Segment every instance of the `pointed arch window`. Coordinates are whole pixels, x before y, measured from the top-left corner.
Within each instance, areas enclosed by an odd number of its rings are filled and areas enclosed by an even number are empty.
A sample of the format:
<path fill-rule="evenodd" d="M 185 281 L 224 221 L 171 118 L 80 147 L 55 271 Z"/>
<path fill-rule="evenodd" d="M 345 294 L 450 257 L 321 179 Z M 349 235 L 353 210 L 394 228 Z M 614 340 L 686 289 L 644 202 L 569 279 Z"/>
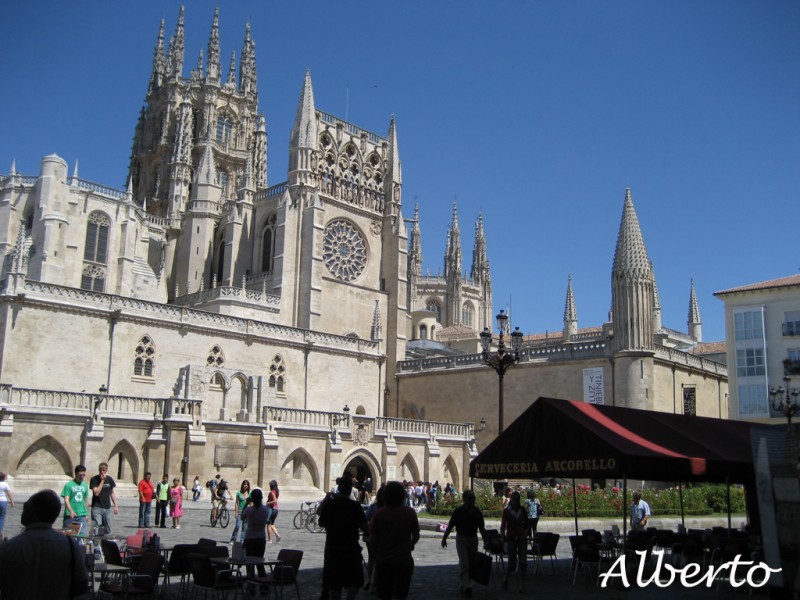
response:
<path fill-rule="evenodd" d="M 419 329 L 419 339 L 423 340 L 428 339 L 428 330 L 426 325 L 422 324 Z"/>
<path fill-rule="evenodd" d="M 107 215 L 99 211 L 94 211 L 88 216 L 84 251 L 84 263 L 81 280 L 81 288 L 87 290 L 101 292 L 105 291 L 106 268 L 108 257 L 109 234 L 111 221 Z"/>
<path fill-rule="evenodd" d="M 224 367 L 225 361 L 224 355 L 222 350 L 219 345 L 213 345 L 207 357 L 207 365 L 210 367 L 215 367 L 220 368 Z"/>
<path fill-rule="evenodd" d="M 217 251 L 217 264 L 216 275 L 217 285 L 222 285 L 224 272 L 225 260 L 225 242 L 223 238 L 218 242 Z"/>
<path fill-rule="evenodd" d="M 461 317 L 462 325 L 472 328 L 474 319 L 474 310 L 470 304 L 466 303 L 462 306 L 462 312 Z"/>
<path fill-rule="evenodd" d="M 279 393 L 285 393 L 286 377 L 286 369 L 284 361 L 280 355 L 276 355 L 273 360 L 269 368 L 269 387 L 276 390 Z"/>
<path fill-rule="evenodd" d="M 267 219 L 266 224 L 262 233 L 261 262 L 261 272 L 271 272 L 273 268 L 275 237 L 275 232 L 276 216 L 272 215 Z"/>
<path fill-rule="evenodd" d="M 150 336 L 145 335 L 139 341 L 135 349 L 134 368 L 134 375 L 143 377 L 154 378 L 154 373 L 155 359 L 156 355 L 154 342 Z"/>
<path fill-rule="evenodd" d="M 229 116 L 225 115 L 218 117 L 216 125 L 216 141 L 221 144 L 226 145 L 230 143 L 233 130 L 233 121 Z"/>
<path fill-rule="evenodd" d="M 437 301 L 433 300 L 429 300 L 426 304 L 426 310 L 434 313 L 436 318 L 436 322 L 441 322 L 441 306 Z"/>

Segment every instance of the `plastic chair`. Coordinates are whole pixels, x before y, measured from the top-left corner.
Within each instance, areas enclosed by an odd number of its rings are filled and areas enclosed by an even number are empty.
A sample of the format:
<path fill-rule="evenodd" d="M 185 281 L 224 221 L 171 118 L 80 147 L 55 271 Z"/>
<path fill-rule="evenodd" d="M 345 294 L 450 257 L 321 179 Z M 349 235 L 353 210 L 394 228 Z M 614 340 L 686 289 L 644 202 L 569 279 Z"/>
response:
<path fill-rule="evenodd" d="M 175 576 L 180 576 L 178 588 L 178 593 L 179 597 L 185 597 L 188 592 L 189 576 L 191 573 L 191 565 L 189 557 L 191 553 L 198 553 L 198 544 L 177 544 L 171 553 L 168 561 L 164 566 L 164 582 L 168 592 L 171 586 L 171 578 Z"/>
<path fill-rule="evenodd" d="M 549 556 L 553 573 L 556 574 L 557 559 L 556 552 L 558 543 L 560 539 L 560 534 L 549 532 L 536 532 L 532 538 L 531 552 L 534 556 L 538 556 L 539 563 L 540 567 L 544 558 Z"/>
<path fill-rule="evenodd" d="M 248 577 L 247 582 L 257 585 L 267 584 L 276 588 L 294 584 L 298 600 L 300 600 L 299 588 L 297 581 L 300 566 L 304 553 L 302 550 L 288 549 L 281 549 L 277 556 L 277 560 L 282 561 L 283 564 L 274 566 L 272 572 L 263 577 Z"/>
<path fill-rule="evenodd" d="M 203 590 L 205 596 L 207 593 L 222 595 L 227 598 L 227 592 L 232 590 L 234 593 L 234 598 L 238 596 L 238 592 L 240 580 L 236 573 L 231 569 L 227 569 L 215 570 L 210 557 L 204 554 L 194 553 L 190 553 L 189 558 L 195 593 L 199 590 Z"/>
<path fill-rule="evenodd" d="M 504 560 L 507 554 L 504 545 L 502 537 L 499 531 L 495 529 L 487 529 L 484 538 L 484 551 L 493 556 L 495 562 L 500 564 L 502 571 L 505 572 L 505 567 Z"/>
<path fill-rule="evenodd" d="M 573 586 L 577 578 L 578 569 L 582 568 L 589 569 L 590 575 L 595 567 L 597 571 L 597 576 L 596 585 L 599 585 L 600 576 L 603 562 L 612 562 L 609 558 L 604 557 L 595 541 L 581 536 L 576 541 L 574 558 L 575 566 L 575 570 L 573 578 Z"/>
<path fill-rule="evenodd" d="M 135 571 L 116 581 L 103 583 L 98 591 L 114 596 L 120 595 L 126 598 L 130 596 L 149 596 L 154 597 L 165 558 L 159 554 L 154 552 L 148 552 L 143 554 Z"/>

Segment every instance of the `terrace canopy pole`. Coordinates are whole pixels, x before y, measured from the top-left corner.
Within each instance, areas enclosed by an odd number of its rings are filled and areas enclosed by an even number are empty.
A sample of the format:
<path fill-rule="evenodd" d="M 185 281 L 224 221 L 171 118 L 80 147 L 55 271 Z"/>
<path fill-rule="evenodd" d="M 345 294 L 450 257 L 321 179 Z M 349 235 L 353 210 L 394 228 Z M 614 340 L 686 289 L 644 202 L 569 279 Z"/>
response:
<path fill-rule="evenodd" d="M 627 477 L 624 473 L 623 478 L 623 536 L 624 544 L 627 539 L 627 525 L 628 521 L 627 514 L 628 509 L 627 496 Z"/>
<path fill-rule="evenodd" d="M 728 523 L 728 537 L 732 536 L 731 535 L 731 507 L 730 484 L 730 477 L 726 475 L 726 499 L 727 503 Z"/>
<path fill-rule="evenodd" d="M 682 483 L 678 483 L 679 497 L 680 501 L 681 519 L 681 523 L 685 531 L 685 525 L 684 506 L 682 488 Z"/>
<path fill-rule="evenodd" d="M 575 527 L 576 535 L 579 535 L 578 517 L 577 500 L 577 491 L 576 487 L 575 478 L 572 478 L 572 490 L 574 509 L 574 515 Z"/>

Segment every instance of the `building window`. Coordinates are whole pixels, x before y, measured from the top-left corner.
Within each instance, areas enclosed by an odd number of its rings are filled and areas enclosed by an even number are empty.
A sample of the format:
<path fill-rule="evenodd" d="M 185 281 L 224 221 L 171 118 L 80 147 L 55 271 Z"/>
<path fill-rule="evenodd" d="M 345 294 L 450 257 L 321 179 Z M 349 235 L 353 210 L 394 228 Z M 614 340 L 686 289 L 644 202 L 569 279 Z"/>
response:
<path fill-rule="evenodd" d="M 763 348 L 745 348 L 736 350 L 736 357 L 737 377 L 765 376 L 764 353 Z"/>
<path fill-rule="evenodd" d="M 427 329 L 427 325 L 421 324 L 419 330 L 419 338 L 422 339 L 428 339 Z"/>
<path fill-rule="evenodd" d="M 207 365 L 211 367 L 216 367 L 220 368 L 224 367 L 225 362 L 224 355 L 222 351 L 220 346 L 214 345 L 208 355 L 207 360 Z"/>
<path fill-rule="evenodd" d="M 152 378 L 154 375 L 155 348 L 152 338 L 148 336 L 143 336 L 140 340 L 135 350 L 134 371 L 134 375 Z"/>
<path fill-rule="evenodd" d="M 218 143 L 226 145 L 230 143 L 233 127 L 233 122 L 228 116 L 222 116 L 217 119 L 216 134 L 216 140 Z"/>
<path fill-rule="evenodd" d="M 783 336 L 800 336 L 800 311 L 790 311 L 785 313 L 783 327 Z"/>
<path fill-rule="evenodd" d="M 284 361 L 280 355 L 276 355 L 273 359 L 272 363 L 269 368 L 269 387 L 274 389 L 278 392 L 281 393 L 285 392 L 285 377 L 286 377 Z"/>
<path fill-rule="evenodd" d="M 461 317 L 462 325 L 472 328 L 473 324 L 474 311 L 471 305 L 465 303 L 462 307 L 462 313 Z"/>
<path fill-rule="evenodd" d="M 734 314 L 734 331 L 736 340 L 762 340 L 764 336 L 763 331 L 763 314 L 759 311 L 742 311 Z"/>
<path fill-rule="evenodd" d="M 103 292 L 105 288 L 106 270 L 110 224 L 110 219 L 104 213 L 96 211 L 90 214 L 87 220 L 87 226 L 84 253 L 84 266 L 82 271 L 81 284 L 82 289 L 99 292 Z"/>
<path fill-rule="evenodd" d="M 226 170 L 219 170 L 217 175 L 218 177 L 218 182 L 221 189 L 221 199 L 225 200 L 229 199 L 229 176 Z"/>
<path fill-rule="evenodd" d="M 272 215 L 268 219 L 262 235 L 261 262 L 261 272 L 271 272 L 273 269 L 274 247 L 275 239 L 275 231 L 276 216 Z"/>
<path fill-rule="evenodd" d="M 758 384 L 743 384 L 738 386 L 738 391 L 739 415 L 760 415 L 767 416 L 769 413 L 766 386 Z"/>
<path fill-rule="evenodd" d="M 219 241 L 217 248 L 218 249 L 217 256 L 217 268 L 216 273 L 217 285 L 222 285 L 223 281 L 225 262 L 225 243 L 224 239 Z M 232 285 L 232 282 L 229 283 Z"/>
<path fill-rule="evenodd" d="M 441 307 L 437 301 L 433 300 L 429 300 L 426 304 L 426 310 L 434 313 L 436 318 L 436 322 L 441 322 Z"/>
<path fill-rule="evenodd" d="M 105 278 L 106 272 L 104 268 L 101 268 L 95 265 L 85 265 L 82 272 L 81 285 L 81 289 L 98 292 L 103 292 L 105 287 Z"/>

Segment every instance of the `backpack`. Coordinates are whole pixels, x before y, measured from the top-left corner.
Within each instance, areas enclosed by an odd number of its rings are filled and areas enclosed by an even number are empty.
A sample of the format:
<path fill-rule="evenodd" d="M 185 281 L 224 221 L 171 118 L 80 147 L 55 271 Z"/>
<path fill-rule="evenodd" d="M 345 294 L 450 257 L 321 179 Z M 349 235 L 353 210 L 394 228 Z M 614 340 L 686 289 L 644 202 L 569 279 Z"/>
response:
<path fill-rule="evenodd" d="M 208 480 L 205 485 L 206 488 L 211 489 L 212 487 L 212 480 Z"/>

